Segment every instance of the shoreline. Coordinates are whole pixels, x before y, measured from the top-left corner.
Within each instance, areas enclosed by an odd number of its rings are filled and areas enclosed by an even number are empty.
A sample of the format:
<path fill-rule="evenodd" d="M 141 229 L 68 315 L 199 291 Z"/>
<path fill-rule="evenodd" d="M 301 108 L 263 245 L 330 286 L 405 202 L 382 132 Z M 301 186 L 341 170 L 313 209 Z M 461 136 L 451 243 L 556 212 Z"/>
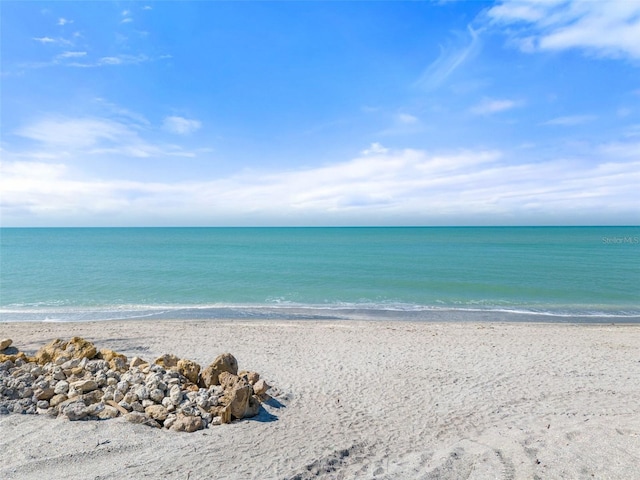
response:
<path fill-rule="evenodd" d="M 118 420 L 77 422 L 19 415 L 0 416 L 0 477 L 8 479 L 63 478 L 69 477 L 110 479 L 149 476 L 156 478 L 364 478 L 634 478 L 640 458 L 640 331 L 638 323 L 457 322 L 330 320 L 144 320 L 84 322 L 0 322 L 0 337 L 12 337 L 15 347 L 31 353 L 52 339 L 81 336 L 101 347 L 150 360 L 169 352 L 205 365 L 222 352 L 233 352 L 242 367 L 256 371 L 280 392 L 280 407 L 265 406 L 266 413 L 257 420 L 244 420 L 193 434 L 163 432 Z"/>

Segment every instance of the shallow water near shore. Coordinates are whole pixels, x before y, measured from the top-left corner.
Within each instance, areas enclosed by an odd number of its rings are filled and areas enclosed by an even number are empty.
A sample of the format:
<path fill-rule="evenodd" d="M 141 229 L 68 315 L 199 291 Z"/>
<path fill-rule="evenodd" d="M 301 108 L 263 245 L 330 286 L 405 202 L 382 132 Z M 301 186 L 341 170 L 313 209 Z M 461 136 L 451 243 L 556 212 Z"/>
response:
<path fill-rule="evenodd" d="M 130 228 L 0 229 L 0 321 L 77 321 L 127 319 L 337 319 L 455 321 L 640 322 L 640 227 L 487 227 L 381 228 Z"/>

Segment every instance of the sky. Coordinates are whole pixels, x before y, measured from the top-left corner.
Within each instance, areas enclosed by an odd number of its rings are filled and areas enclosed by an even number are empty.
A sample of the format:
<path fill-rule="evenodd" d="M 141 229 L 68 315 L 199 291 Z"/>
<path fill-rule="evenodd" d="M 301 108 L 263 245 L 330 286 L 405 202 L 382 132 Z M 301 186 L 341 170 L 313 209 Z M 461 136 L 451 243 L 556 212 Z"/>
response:
<path fill-rule="evenodd" d="M 640 0 L 582 1 L 559 0 L 320 2 L 254 2 L 160 1 L 40 2 L 3 0 L 0 4 L 1 65 L 0 116 L 0 225 L 15 226 L 513 225 L 640 225 Z"/>

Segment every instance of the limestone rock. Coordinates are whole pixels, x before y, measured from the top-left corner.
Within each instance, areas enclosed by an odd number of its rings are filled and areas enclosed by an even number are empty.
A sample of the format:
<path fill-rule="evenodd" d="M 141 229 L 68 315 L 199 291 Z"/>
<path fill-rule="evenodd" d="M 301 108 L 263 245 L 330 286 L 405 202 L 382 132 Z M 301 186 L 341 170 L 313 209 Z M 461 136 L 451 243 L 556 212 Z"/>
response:
<path fill-rule="evenodd" d="M 264 380 L 265 379 L 259 379 L 253 386 L 254 393 L 259 396 L 265 394 L 270 387 Z"/>
<path fill-rule="evenodd" d="M 163 422 L 168 417 L 169 413 L 166 408 L 161 405 L 152 405 L 145 408 L 145 414 L 151 418 L 155 420 Z"/>
<path fill-rule="evenodd" d="M 139 412 L 131 412 L 124 415 L 125 420 L 132 423 L 141 424 L 154 427 L 156 428 L 160 428 L 160 425 L 156 421 L 144 414 Z"/>
<path fill-rule="evenodd" d="M 94 380 L 81 380 L 79 381 L 73 382 L 70 386 L 80 393 L 85 393 L 93 391 L 97 389 L 99 384 Z"/>
<path fill-rule="evenodd" d="M 154 363 L 168 369 L 169 368 L 173 368 L 177 367 L 179 359 L 178 357 L 172 354 L 165 354 L 155 360 Z"/>
<path fill-rule="evenodd" d="M 245 377 L 251 385 L 254 385 L 260 378 L 259 374 L 256 372 L 243 370 L 238 373 L 238 376 L 243 377 Z"/>
<path fill-rule="evenodd" d="M 72 421 L 80 420 L 87 417 L 89 413 L 85 404 L 81 401 L 75 401 L 66 405 L 63 409 L 61 413 L 65 416 Z"/>
<path fill-rule="evenodd" d="M 7 338 L 8 339 L 4 339 L 0 340 L 0 351 L 7 349 L 12 344 L 12 340 Z"/>
<path fill-rule="evenodd" d="M 110 368 L 114 370 L 124 372 L 127 368 L 127 357 L 124 355 L 109 349 L 100 349 L 100 355 L 102 359 L 108 362 Z"/>
<path fill-rule="evenodd" d="M 53 388 L 47 387 L 48 388 L 38 389 L 34 392 L 35 397 L 36 395 L 37 400 L 45 400 L 47 401 L 51 399 L 55 394 L 55 392 Z"/>
<path fill-rule="evenodd" d="M 57 363 L 59 362 L 63 363 L 71 359 L 80 359 L 84 358 L 91 359 L 95 357 L 97 353 L 95 346 L 91 343 L 80 337 L 73 337 L 68 343 L 60 339 L 56 339 L 43 347 L 36 353 L 35 357 L 37 362 L 41 365 L 51 362 Z"/>
<path fill-rule="evenodd" d="M 181 374 L 194 384 L 198 384 L 198 378 L 201 367 L 197 363 L 187 359 L 180 359 L 177 363 L 177 368 L 179 373 Z"/>
<path fill-rule="evenodd" d="M 148 363 L 141 358 L 136 356 L 131 361 L 129 366 L 132 368 L 135 367 L 139 367 Z"/>
<path fill-rule="evenodd" d="M 251 386 L 245 378 L 242 378 L 227 372 L 220 373 L 220 382 L 225 389 L 224 397 L 230 409 L 232 417 L 239 419 L 244 418 L 249 405 L 249 400 L 253 394 L 253 390 Z"/>
<path fill-rule="evenodd" d="M 193 416 L 178 415 L 175 421 L 171 426 L 171 430 L 175 431 L 184 432 L 193 432 L 204 428 L 203 420 L 199 417 Z"/>
<path fill-rule="evenodd" d="M 55 394 L 49 401 L 50 406 L 52 407 L 56 407 L 67 400 L 68 400 L 68 398 L 66 394 Z"/>
<path fill-rule="evenodd" d="M 219 375 L 223 372 L 227 372 L 236 375 L 238 371 L 238 366 L 236 358 L 231 353 L 223 353 L 216 358 L 213 363 L 203 370 L 201 377 L 202 386 L 207 388 L 213 385 L 219 385 Z"/>
<path fill-rule="evenodd" d="M 110 405 L 105 405 L 103 410 L 97 414 L 97 417 L 102 420 L 105 420 L 115 418 L 119 415 L 119 410 Z"/>

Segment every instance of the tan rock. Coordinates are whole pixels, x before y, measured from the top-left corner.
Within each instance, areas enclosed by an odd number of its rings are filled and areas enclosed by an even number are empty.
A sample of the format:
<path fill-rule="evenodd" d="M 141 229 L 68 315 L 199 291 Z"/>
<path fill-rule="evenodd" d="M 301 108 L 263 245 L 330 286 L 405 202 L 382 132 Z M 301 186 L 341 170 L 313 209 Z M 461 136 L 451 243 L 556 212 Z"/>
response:
<path fill-rule="evenodd" d="M 80 337 L 73 337 L 68 343 L 65 349 L 66 354 L 72 358 L 85 358 L 90 359 L 94 358 L 97 354 L 97 350 L 94 344 Z"/>
<path fill-rule="evenodd" d="M 100 355 L 102 359 L 108 362 L 110 368 L 114 370 L 122 372 L 126 371 L 127 367 L 127 357 L 120 353 L 107 349 L 100 349 Z"/>
<path fill-rule="evenodd" d="M 129 366 L 132 368 L 135 367 L 139 367 L 148 363 L 141 358 L 136 356 L 131 361 Z"/>
<path fill-rule="evenodd" d="M 49 401 L 50 406 L 52 407 L 56 407 L 66 401 L 68 398 L 66 394 L 55 394 Z"/>
<path fill-rule="evenodd" d="M 259 396 L 265 394 L 270 387 L 266 382 L 264 379 L 259 379 L 253 386 L 254 394 Z"/>
<path fill-rule="evenodd" d="M 0 354 L 0 362 L 10 361 L 15 363 L 16 360 L 21 359 L 26 362 L 30 362 L 33 360 L 31 357 L 27 357 L 23 352 L 19 352 L 15 354 Z"/>
<path fill-rule="evenodd" d="M 175 422 L 171 425 L 171 430 L 175 431 L 188 432 L 193 432 L 204 428 L 204 424 L 202 418 L 198 416 L 187 416 L 179 414 Z"/>
<path fill-rule="evenodd" d="M 237 376 L 238 368 L 237 361 L 233 355 L 229 353 L 223 353 L 216 358 L 213 363 L 203 370 L 200 377 L 201 382 L 201 386 L 207 388 L 213 385 L 220 385 L 219 376 L 222 372 L 228 372 Z"/>
<path fill-rule="evenodd" d="M 100 412 L 98 413 L 97 417 L 102 420 L 105 420 L 115 418 L 120 414 L 119 410 L 109 405 L 105 405 L 104 409 Z"/>
<path fill-rule="evenodd" d="M 53 388 L 47 387 L 48 388 L 38 389 L 34 392 L 35 397 L 39 400 L 50 400 L 55 394 L 55 392 Z"/>
<path fill-rule="evenodd" d="M 36 359 L 39 364 L 43 365 L 47 363 L 52 362 L 60 356 L 64 350 L 68 343 L 60 339 L 56 339 L 39 349 L 35 356 Z"/>
<path fill-rule="evenodd" d="M 250 399 L 253 393 L 252 387 L 244 377 L 239 377 L 228 372 L 222 372 L 219 377 L 220 383 L 224 389 L 224 401 L 230 408 L 232 417 L 239 419 L 244 418 L 248 409 Z"/>
<path fill-rule="evenodd" d="M 256 372 L 243 370 L 238 373 L 238 376 L 243 377 L 245 377 L 251 385 L 254 385 L 260 378 L 259 374 Z"/>
<path fill-rule="evenodd" d="M 43 347 L 36 353 L 35 358 L 38 363 L 42 365 L 51 362 L 55 362 L 59 359 L 80 359 L 84 358 L 91 359 L 97 355 L 97 351 L 94 345 L 81 337 L 73 337 L 68 343 L 60 339 L 56 339 Z"/>
<path fill-rule="evenodd" d="M 128 422 L 150 426 L 157 428 L 160 428 L 160 424 L 151 418 L 144 414 L 139 412 L 133 412 L 127 413 L 124 417 Z"/>
<path fill-rule="evenodd" d="M 70 386 L 80 393 L 85 393 L 93 391 L 98 388 L 98 384 L 93 380 L 82 380 L 71 383 Z"/>
<path fill-rule="evenodd" d="M 145 414 L 151 418 L 158 421 L 163 422 L 167 417 L 169 413 L 165 407 L 161 405 L 152 405 L 145 408 Z"/>
<path fill-rule="evenodd" d="M 226 424 L 231 422 L 231 410 L 229 405 L 218 405 L 209 409 L 209 412 L 215 416 L 220 418 L 220 423 Z"/>
<path fill-rule="evenodd" d="M 0 351 L 7 349 L 12 344 L 12 340 L 7 338 L 8 339 L 4 339 L 0 340 Z"/>
<path fill-rule="evenodd" d="M 167 369 L 176 368 L 178 364 L 179 358 L 172 354 L 165 354 L 155 360 L 154 363 L 163 367 Z"/>
<path fill-rule="evenodd" d="M 184 376 L 190 381 L 195 384 L 199 383 L 198 382 L 198 378 L 201 367 L 197 363 L 187 359 L 180 359 L 177 363 L 178 372 Z"/>

